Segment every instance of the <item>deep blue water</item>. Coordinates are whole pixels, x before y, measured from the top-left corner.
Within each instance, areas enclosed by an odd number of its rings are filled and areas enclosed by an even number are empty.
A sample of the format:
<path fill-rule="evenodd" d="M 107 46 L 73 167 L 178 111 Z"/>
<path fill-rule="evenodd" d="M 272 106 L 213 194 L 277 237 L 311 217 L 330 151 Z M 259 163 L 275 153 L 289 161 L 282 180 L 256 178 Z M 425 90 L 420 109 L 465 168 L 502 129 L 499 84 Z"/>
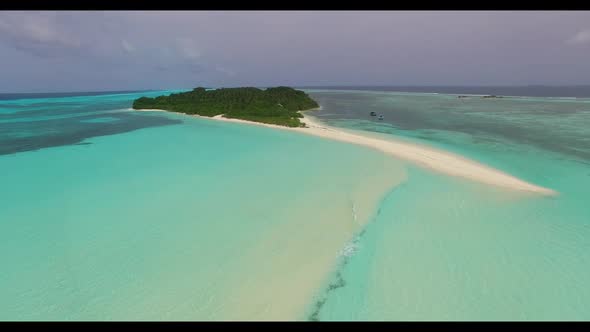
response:
<path fill-rule="evenodd" d="M 170 93 L 174 91 L 151 91 L 133 92 L 121 91 L 116 93 L 110 92 L 19 94 L 0 94 L 0 155 L 36 150 L 44 148 L 74 144 L 78 144 L 88 138 L 118 134 L 144 128 L 180 124 L 180 120 L 154 116 L 146 113 L 126 111 L 132 106 L 133 99 L 143 96 L 153 96 Z"/>
<path fill-rule="evenodd" d="M 88 96 L 111 95 L 116 94 L 137 93 L 148 92 L 154 92 L 150 90 L 121 90 L 119 91 L 107 91 L 73 92 L 68 92 L 46 93 L 0 93 L 0 100 L 15 100 L 19 99 L 42 98 L 54 98 L 65 97 Z"/>

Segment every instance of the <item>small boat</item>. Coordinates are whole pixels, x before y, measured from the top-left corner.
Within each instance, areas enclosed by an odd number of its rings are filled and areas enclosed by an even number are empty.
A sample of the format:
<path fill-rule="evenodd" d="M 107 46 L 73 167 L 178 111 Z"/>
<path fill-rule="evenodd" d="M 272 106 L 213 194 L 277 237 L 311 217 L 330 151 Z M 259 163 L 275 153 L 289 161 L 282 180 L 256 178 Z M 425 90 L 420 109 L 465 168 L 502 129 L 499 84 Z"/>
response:
<path fill-rule="evenodd" d="M 377 115 L 376 112 L 372 111 L 374 112 L 370 112 L 371 117 L 372 116 L 376 116 Z"/>
<path fill-rule="evenodd" d="M 379 115 L 379 119 L 378 117 L 379 120 L 383 120 L 383 115 Z"/>

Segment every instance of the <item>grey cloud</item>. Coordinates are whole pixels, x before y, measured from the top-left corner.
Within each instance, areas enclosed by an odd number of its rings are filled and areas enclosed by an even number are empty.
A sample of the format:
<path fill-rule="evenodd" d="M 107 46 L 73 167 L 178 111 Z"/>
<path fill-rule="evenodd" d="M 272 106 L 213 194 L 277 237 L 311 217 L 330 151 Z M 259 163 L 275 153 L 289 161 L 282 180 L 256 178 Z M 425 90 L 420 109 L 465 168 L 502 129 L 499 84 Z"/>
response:
<path fill-rule="evenodd" d="M 195 41 L 189 38 L 181 38 L 176 39 L 177 46 L 180 57 L 190 60 L 196 60 L 201 57 L 201 53 Z"/>
<path fill-rule="evenodd" d="M 217 66 L 216 65 L 215 70 L 226 75 L 231 76 L 235 76 L 236 74 L 236 72 L 230 69 L 221 66 Z"/>
<path fill-rule="evenodd" d="M 579 31 L 574 35 L 567 40 L 567 43 L 572 44 L 586 44 L 590 43 L 590 29 L 585 29 L 580 31 Z"/>
<path fill-rule="evenodd" d="M 130 53 L 132 53 L 136 51 L 135 47 L 130 43 L 127 41 L 123 39 L 121 42 L 121 45 L 125 52 Z"/>
<path fill-rule="evenodd" d="M 189 73 L 198 74 L 203 73 L 210 70 L 208 66 L 199 63 L 185 62 L 177 62 L 173 63 L 162 63 L 154 65 L 153 68 L 157 71 L 165 71 L 173 73 L 185 73 L 183 74 Z"/>
<path fill-rule="evenodd" d="M 71 51 L 76 51 L 80 49 L 82 45 L 81 41 L 78 37 L 71 33 L 64 27 L 59 24 L 58 16 L 53 13 L 30 14 L 28 13 L 3 13 L 0 17 L 0 40 L 11 45 L 17 49 L 42 57 L 49 57 Z"/>
<path fill-rule="evenodd" d="M 86 90 L 115 86 L 127 89 L 180 87 L 185 83 L 189 89 L 194 82 L 205 85 L 381 85 L 589 84 L 590 66 L 586 45 L 590 44 L 590 12 L 411 12 L 366 11 L 350 12 L 323 11 L 319 12 L 221 12 L 129 11 L 107 12 L 86 11 L 79 12 L 0 12 L 0 71 L 3 75 L 0 91 L 15 91 L 40 90 L 58 87 Z M 68 73 L 67 78 L 55 73 Z"/>

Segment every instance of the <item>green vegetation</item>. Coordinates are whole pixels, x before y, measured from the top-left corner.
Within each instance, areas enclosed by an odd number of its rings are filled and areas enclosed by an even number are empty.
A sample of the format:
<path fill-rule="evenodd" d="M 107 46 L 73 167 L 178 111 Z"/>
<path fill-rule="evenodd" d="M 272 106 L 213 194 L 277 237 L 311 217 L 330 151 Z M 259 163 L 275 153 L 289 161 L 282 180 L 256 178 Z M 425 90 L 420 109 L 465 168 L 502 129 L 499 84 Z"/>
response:
<path fill-rule="evenodd" d="M 306 126 L 299 120 L 304 116 L 299 111 L 316 108 L 320 106 L 304 92 L 288 87 L 276 87 L 263 90 L 251 87 L 235 88 L 224 88 L 213 90 L 198 87 L 189 92 L 179 93 L 152 98 L 144 97 L 134 100 L 133 109 L 158 109 L 189 114 L 193 114 L 210 117 L 222 114 L 226 117 L 291 127 L 302 127 Z"/>

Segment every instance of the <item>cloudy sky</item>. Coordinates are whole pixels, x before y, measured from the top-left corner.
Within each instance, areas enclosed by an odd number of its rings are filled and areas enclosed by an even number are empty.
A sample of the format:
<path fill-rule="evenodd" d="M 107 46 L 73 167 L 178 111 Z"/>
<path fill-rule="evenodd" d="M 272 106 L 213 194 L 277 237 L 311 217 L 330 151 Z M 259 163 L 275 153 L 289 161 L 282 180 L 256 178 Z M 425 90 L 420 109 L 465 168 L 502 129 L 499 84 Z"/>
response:
<path fill-rule="evenodd" d="M 321 85 L 520 85 L 535 84 L 558 85 L 590 84 L 590 12 L 471 12 L 467 11 L 415 12 L 406 11 L 394 12 L 304 12 L 173 12 L 125 12 L 121 11 L 93 12 L 7 12 L 0 12 L 0 92 L 34 92 L 177 88 L 189 88 L 200 85 L 210 86 Z"/>

